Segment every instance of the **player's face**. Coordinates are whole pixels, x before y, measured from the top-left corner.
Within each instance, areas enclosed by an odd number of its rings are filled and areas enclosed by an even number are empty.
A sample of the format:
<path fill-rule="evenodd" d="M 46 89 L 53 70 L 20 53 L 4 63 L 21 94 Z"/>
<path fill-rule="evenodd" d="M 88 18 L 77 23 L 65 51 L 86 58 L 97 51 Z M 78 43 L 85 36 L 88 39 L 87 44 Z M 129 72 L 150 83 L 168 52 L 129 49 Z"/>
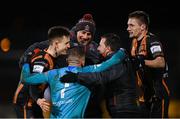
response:
<path fill-rule="evenodd" d="M 105 38 L 101 38 L 101 40 L 97 49 L 101 55 L 105 57 L 108 51 L 108 49 L 106 45 L 105 44 L 106 39 Z"/>
<path fill-rule="evenodd" d="M 92 37 L 92 36 L 91 32 L 84 30 L 80 30 L 82 31 L 78 31 L 77 34 L 77 39 L 78 43 L 85 46 L 86 45 L 91 41 Z"/>
<path fill-rule="evenodd" d="M 142 27 L 143 29 L 142 25 L 138 19 L 134 18 L 129 18 L 127 24 L 128 25 L 127 30 L 129 33 L 129 38 L 138 38 L 142 33 L 142 29 L 143 31 Z"/>
<path fill-rule="evenodd" d="M 61 40 L 57 43 L 56 48 L 56 50 L 59 56 L 61 54 L 66 54 L 67 53 L 67 49 L 70 48 L 70 37 L 63 36 L 63 38 L 61 38 Z"/>

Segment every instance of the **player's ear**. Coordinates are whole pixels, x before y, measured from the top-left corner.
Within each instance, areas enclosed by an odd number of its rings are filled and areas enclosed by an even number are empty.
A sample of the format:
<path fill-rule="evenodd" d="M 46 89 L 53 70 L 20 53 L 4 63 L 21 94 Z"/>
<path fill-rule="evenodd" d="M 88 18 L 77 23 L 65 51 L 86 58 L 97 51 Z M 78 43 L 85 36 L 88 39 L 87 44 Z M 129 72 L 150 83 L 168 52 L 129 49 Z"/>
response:
<path fill-rule="evenodd" d="M 55 41 L 54 42 L 56 48 L 58 45 L 58 41 L 57 40 Z"/>
<path fill-rule="evenodd" d="M 141 27 L 142 30 L 146 29 L 146 25 L 144 24 L 142 24 Z"/>
<path fill-rule="evenodd" d="M 107 48 L 107 52 L 111 51 L 111 50 L 110 46 L 105 47 Z"/>

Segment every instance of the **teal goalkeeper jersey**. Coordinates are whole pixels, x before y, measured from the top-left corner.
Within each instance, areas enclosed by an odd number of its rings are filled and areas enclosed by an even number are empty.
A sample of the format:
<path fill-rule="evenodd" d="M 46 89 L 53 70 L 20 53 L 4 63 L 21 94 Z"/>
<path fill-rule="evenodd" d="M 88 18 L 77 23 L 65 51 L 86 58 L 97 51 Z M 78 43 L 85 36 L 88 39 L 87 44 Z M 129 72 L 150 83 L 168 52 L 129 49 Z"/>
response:
<path fill-rule="evenodd" d="M 23 67 L 21 75 L 22 80 L 26 82 L 26 83 L 33 84 L 47 83 L 50 85 L 51 95 L 52 107 L 51 114 L 50 118 L 82 118 L 84 117 L 84 113 L 91 93 L 88 88 L 77 83 L 61 83 L 60 81 L 62 76 L 66 74 L 66 71 L 75 72 L 73 73 L 84 72 L 98 72 L 103 71 L 108 68 L 120 62 L 124 59 L 125 55 L 124 51 L 123 50 L 119 50 L 118 52 L 113 55 L 110 59 L 100 64 L 83 67 L 69 66 L 64 68 L 51 70 L 44 73 L 42 73 L 30 74 L 29 64 L 24 64 Z"/>

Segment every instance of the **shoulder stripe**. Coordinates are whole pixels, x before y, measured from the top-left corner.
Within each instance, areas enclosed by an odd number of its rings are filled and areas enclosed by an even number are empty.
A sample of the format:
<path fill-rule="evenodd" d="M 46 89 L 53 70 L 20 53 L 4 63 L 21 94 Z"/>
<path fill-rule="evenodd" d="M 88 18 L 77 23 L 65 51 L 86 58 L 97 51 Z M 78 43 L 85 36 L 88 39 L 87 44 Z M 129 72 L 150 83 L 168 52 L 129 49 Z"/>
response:
<path fill-rule="evenodd" d="M 48 55 L 50 54 L 45 54 L 44 59 L 46 59 L 48 61 L 49 65 L 49 69 L 53 69 L 54 68 L 54 64 L 52 58 Z"/>
<path fill-rule="evenodd" d="M 43 58 L 42 57 L 42 55 L 38 55 L 40 56 L 34 57 L 31 61 L 31 63 L 35 61 L 37 59 Z"/>

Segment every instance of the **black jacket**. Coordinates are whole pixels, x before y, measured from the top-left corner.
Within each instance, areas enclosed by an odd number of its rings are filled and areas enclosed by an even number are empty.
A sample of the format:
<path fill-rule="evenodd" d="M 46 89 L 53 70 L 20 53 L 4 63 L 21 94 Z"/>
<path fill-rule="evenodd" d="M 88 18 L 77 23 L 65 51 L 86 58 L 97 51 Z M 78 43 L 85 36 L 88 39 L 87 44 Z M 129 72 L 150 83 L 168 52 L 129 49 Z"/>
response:
<path fill-rule="evenodd" d="M 106 88 L 105 95 L 106 93 L 107 103 L 107 107 L 112 117 L 113 117 L 114 114 L 121 112 L 138 112 L 137 99 L 136 85 L 135 76 L 133 71 L 131 62 L 127 56 L 122 62 L 118 64 L 113 66 L 107 70 L 103 72 L 93 73 L 80 73 L 78 74 L 79 82 L 80 83 L 83 85 L 84 85 L 91 89 L 92 86 L 93 88 L 93 85 L 101 84 L 105 86 Z M 113 55 L 111 55 L 107 58 L 109 58 Z"/>

